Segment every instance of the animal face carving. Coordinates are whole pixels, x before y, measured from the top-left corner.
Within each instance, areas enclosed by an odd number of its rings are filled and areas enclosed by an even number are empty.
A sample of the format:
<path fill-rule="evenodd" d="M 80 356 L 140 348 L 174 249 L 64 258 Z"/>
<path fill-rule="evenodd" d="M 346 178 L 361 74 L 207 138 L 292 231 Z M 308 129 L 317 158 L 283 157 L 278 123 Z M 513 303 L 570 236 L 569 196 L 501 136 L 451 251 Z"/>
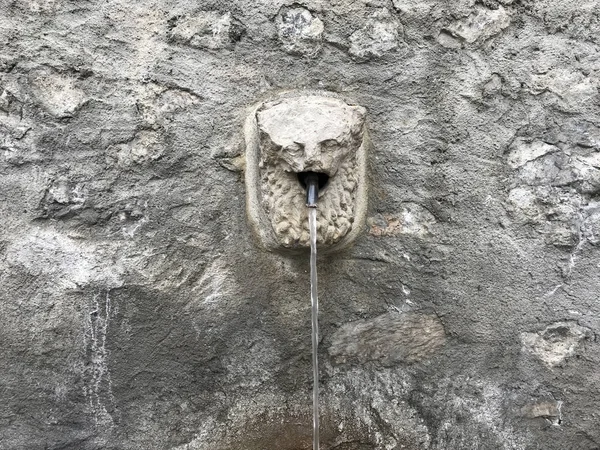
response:
<path fill-rule="evenodd" d="M 308 171 L 324 174 L 318 202 L 318 245 L 326 247 L 339 247 L 349 243 L 353 231 L 357 232 L 359 223 L 364 217 L 364 205 L 366 201 L 365 170 L 366 129 L 365 122 L 366 110 L 360 106 L 350 105 L 338 98 L 314 95 L 280 99 L 260 105 L 249 119 L 247 126 L 247 171 L 246 176 L 250 217 L 255 224 L 264 243 L 269 248 L 281 247 L 289 249 L 309 247 L 309 235 L 305 191 L 297 175 Z M 269 232 L 260 229 L 268 224 Z"/>
<path fill-rule="evenodd" d="M 284 171 L 297 173 L 311 171 L 324 173 L 331 177 L 335 175 L 343 162 L 357 151 L 362 144 L 365 110 L 361 107 L 348 105 L 336 99 L 310 97 L 290 100 L 284 103 L 266 104 L 256 113 L 260 136 L 261 159 L 266 164 L 280 165 Z"/>

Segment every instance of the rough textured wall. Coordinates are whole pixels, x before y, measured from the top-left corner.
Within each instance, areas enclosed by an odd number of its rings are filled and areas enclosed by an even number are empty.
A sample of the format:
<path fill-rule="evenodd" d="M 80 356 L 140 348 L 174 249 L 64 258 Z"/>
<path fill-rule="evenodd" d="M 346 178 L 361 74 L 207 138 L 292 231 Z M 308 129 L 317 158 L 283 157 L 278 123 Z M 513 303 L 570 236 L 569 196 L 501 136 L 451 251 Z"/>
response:
<path fill-rule="evenodd" d="M 600 449 L 599 247 L 600 243 L 600 6 L 597 0 L 323 0 L 291 2 L 263 0 L 198 1 L 179 0 L 134 1 L 0 0 L 0 449 L 65 449 L 276 450 L 310 449 L 310 328 L 307 259 L 265 253 L 254 243 L 245 214 L 242 128 L 248 106 L 287 89 L 322 89 L 337 92 L 367 108 L 371 140 L 368 225 L 352 248 L 320 260 L 323 449 Z"/>

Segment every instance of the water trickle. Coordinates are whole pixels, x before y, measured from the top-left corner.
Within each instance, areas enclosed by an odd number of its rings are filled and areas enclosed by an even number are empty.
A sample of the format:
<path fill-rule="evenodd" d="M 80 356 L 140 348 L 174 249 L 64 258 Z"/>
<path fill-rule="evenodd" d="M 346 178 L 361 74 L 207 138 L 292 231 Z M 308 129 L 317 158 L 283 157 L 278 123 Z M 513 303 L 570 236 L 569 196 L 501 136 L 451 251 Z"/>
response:
<path fill-rule="evenodd" d="M 313 450 L 319 450 L 319 381 L 318 358 L 318 342 L 319 338 L 318 323 L 318 303 L 317 280 L 317 268 L 316 264 L 317 256 L 317 207 L 309 207 L 310 249 L 311 247 L 310 266 L 311 298 L 312 330 L 312 353 L 313 375 Z"/>

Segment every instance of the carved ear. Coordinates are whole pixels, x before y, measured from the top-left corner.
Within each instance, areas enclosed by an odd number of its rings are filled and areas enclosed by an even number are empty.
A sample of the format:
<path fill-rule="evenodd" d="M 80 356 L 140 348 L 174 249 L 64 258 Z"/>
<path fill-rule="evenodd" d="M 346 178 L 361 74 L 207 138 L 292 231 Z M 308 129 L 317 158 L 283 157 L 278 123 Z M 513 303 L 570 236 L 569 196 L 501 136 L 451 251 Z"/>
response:
<path fill-rule="evenodd" d="M 269 125 L 271 125 L 269 122 L 270 116 L 263 111 L 256 112 L 256 123 L 259 140 L 261 146 L 269 145 L 272 141 L 271 136 L 269 132 Z"/>
<path fill-rule="evenodd" d="M 272 154 L 277 147 L 275 143 L 273 142 L 269 133 L 259 128 L 258 132 L 260 153 L 264 156 L 268 154 Z"/>
<path fill-rule="evenodd" d="M 264 120 L 263 121 L 264 111 L 261 110 L 262 108 L 258 110 L 257 110 L 255 114 L 255 119 L 257 124 L 257 128 L 262 131 L 263 127 L 262 127 Z"/>

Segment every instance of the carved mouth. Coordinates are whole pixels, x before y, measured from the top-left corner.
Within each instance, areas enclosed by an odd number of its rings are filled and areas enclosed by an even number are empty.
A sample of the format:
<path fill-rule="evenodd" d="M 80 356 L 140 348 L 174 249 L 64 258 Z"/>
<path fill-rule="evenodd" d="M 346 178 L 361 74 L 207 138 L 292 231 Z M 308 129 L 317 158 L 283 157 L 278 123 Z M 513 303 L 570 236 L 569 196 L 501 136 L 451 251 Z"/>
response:
<path fill-rule="evenodd" d="M 277 165 L 268 165 L 262 169 L 262 198 L 264 210 L 271 223 L 280 246 L 291 249 L 308 248 L 310 244 L 308 217 L 306 208 L 307 200 L 306 186 L 310 176 L 317 177 L 319 188 L 317 216 L 317 241 L 322 246 L 331 246 L 339 242 L 352 228 L 354 220 L 356 180 L 355 173 L 355 158 L 350 158 L 340 166 L 335 176 L 332 177 L 321 171 L 289 172 Z"/>
<path fill-rule="evenodd" d="M 305 191 L 306 187 L 306 179 L 309 174 L 316 174 L 318 177 L 318 183 L 319 191 L 322 191 L 327 185 L 329 181 L 329 177 L 326 173 L 316 172 L 299 172 L 297 175 L 300 184 Z"/>

